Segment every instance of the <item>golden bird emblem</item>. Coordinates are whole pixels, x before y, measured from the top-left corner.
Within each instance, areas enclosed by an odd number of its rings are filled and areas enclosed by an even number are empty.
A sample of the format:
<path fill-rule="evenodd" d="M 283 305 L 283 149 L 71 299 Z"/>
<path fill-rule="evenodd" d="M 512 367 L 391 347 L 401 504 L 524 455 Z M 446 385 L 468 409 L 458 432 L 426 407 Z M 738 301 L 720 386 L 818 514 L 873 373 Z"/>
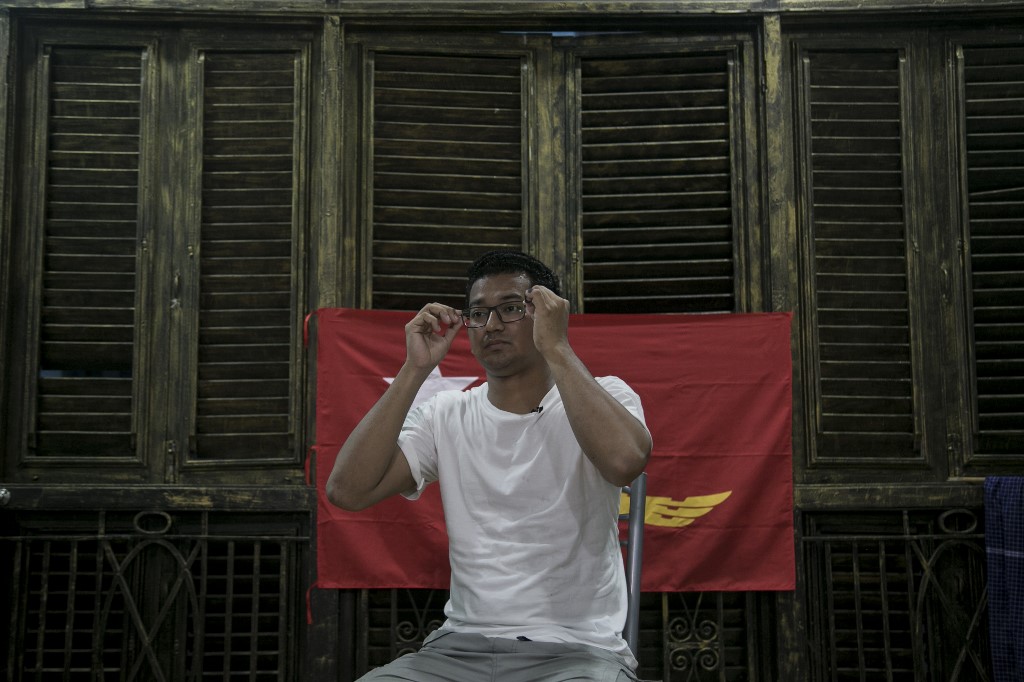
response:
<path fill-rule="evenodd" d="M 689 496 L 680 502 L 669 497 L 655 496 L 647 496 L 646 502 L 645 525 L 672 527 L 684 527 L 690 525 L 697 519 L 709 513 L 731 495 L 732 490 L 715 494 L 698 496 Z M 620 498 L 620 515 L 628 514 L 629 504 L 629 496 L 623 492 Z"/>

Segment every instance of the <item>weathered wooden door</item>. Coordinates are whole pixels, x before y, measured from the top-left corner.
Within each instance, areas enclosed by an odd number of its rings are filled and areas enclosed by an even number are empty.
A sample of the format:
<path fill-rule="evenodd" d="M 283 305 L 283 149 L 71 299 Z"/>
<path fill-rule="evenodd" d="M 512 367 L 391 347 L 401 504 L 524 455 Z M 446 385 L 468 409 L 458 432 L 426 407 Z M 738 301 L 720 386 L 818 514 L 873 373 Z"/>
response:
<path fill-rule="evenodd" d="M 3 583 L 12 586 L 3 627 L 7 679 L 95 679 L 180 680 L 246 675 L 250 679 L 296 680 L 312 505 L 303 474 L 305 422 L 301 324 L 304 298 L 311 33 L 276 30 L 270 33 L 242 29 L 28 21 L 17 24 L 15 198 L 10 233 L 13 290 L 3 396 L 4 434 Z"/>

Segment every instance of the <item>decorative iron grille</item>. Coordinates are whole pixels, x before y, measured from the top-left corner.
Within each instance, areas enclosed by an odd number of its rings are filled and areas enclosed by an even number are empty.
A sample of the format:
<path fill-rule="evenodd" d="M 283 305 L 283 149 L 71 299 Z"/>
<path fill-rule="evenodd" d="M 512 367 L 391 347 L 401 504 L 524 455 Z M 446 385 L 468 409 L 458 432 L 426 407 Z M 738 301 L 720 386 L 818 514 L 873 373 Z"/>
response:
<path fill-rule="evenodd" d="M 754 634 L 760 631 L 773 631 L 770 622 L 760 622 L 756 605 L 757 594 L 748 592 L 700 592 L 694 593 L 664 593 L 660 595 L 663 628 L 660 634 L 661 670 L 646 666 L 641 669 L 642 676 L 654 676 L 669 682 L 719 682 L 761 679 L 756 672 L 759 665 Z M 652 646 L 649 652 L 641 645 L 640 657 L 642 662 L 657 662 L 658 646 Z"/>
<path fill-rule="evenodd" d="M 871 513 L 823 513 L 806 515 L 803 548 L 807 570 L 808 643 L 814 680 L 840 682 L 855 680 L 966 682 L 989 680 L 989 655 L 983 515 L 980 510 L 954 509 L 946 510 L 901 510 Z"/>
<path fill-rule="evenodd" d="M 84 514 L 26 514 L 17 520 L 18 532 L 3 539 L 14 592 L 8 650 L 7 680 L 197 680 L 212 679 L 292 680 L 298 669 L 298 605 L 301 601 L 301 564 L 308 540 L 308 515 L 221 514 L 210 512 L 99 512 Z"/>
<path fill-rule="evenodd" d="M 639 660 L 639 676 L 645 679 L 659 679 L 665 682 L 732 681 L 761 679 L 751 671 L 759 665 L 752 655 L 757 648 L 751 644 L 753 633 L 769 626 L 760 621 L 754 593 L 716 593 L 675 594 L 645 593 L 641 600 Z M 417 650 L 426 636 L 445 621 L 443 609 L 448 597 L 446 592 L 435 590 L 392 589 L 388 590 L 363 590 L 358 593 L 358 612 L 356 677 L 403 654 Z"/>

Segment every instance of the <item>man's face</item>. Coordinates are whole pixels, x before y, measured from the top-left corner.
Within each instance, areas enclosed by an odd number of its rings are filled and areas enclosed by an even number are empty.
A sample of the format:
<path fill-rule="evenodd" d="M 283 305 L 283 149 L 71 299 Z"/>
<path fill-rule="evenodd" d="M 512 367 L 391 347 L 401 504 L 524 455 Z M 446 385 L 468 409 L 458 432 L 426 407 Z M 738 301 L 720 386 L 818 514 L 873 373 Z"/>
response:
<path fill-rule="evenodd" d="M 468 329 L 472 352 L 490 376 L 508 376 L 518 372 L 534 363 L 543 361 L 533 342 L 533 321 L 529 316 L 514 322 L 502 322 L 496 313 L 492 311 L 484 327 Z M 526 274 L 495 274 L 477 280 L 471 287 L 468 306 L 497 306 L 503 303 L 522 302 L 531 283 Z"/>

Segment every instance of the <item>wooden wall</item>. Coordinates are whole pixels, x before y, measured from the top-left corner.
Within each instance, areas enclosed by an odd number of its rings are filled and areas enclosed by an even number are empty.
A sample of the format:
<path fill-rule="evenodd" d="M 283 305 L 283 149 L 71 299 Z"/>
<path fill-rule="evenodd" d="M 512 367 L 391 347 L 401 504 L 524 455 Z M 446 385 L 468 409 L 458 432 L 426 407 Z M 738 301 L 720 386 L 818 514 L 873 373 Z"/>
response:
<path fill-rule="evenodd" d="M 6 592 L 7 679 L 47 679 L 99 667 L 186 680 L 230 672 L 263 679 L 348 679 L 416 644 L 437 618 L 443 594 L 393 591 L 311 593 L 315 502 L 304 467 L 313 437 L 314 361 L 301 339 L 305 314 L 322 306 L 414 309 L 427 297 L 458 299 L 466 263 L 487 247 L 520 246 L 555 264 L 577 311 L 600 312 L 794 311 L 794 465 L 799 588 L 794 593 L 645 595 L 642 627 L 643 674 L 668 680 L 977 680 L 989 678 L 982 480 L 1024 468 L 1024 2 L 741 0 L 654 2 L 373 2 L 245 0 L 0 0 L 0 484 L 9 494 L 0 511 Z"/>

